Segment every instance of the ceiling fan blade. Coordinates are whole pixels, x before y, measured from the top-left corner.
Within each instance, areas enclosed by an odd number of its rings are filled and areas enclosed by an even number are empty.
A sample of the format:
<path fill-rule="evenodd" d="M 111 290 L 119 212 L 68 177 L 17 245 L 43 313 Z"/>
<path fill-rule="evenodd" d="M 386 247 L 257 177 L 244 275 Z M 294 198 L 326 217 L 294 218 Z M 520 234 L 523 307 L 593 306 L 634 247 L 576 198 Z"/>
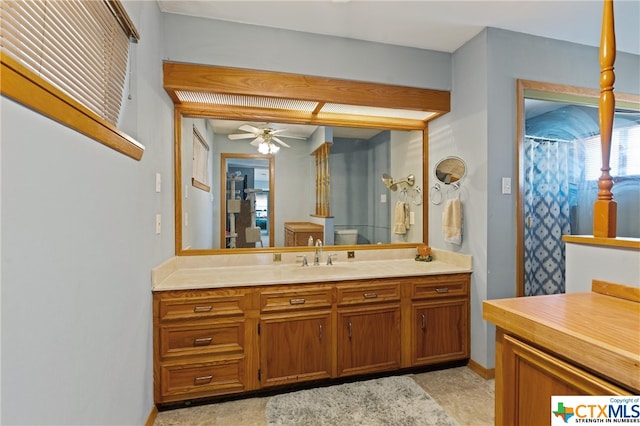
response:
<path fill-rule="evenodd" d="M 278 138 L 274 136 L 273 135 L 272 140 L 273 140 L 285 147 L 290 148 L 290 146 Z"/>
<path fill-rule="evenodd" d="M 230 134 L 228 135 L 229 139 L 234 140 L 242 139 L 255 138 L 256 136 L 255 134 L 247 133 L 243 134 Z"/>
<path fill-rule="evenodd" d="M 283 135 L 279 135 L 279 137 L 289 138 L 293 139 L 306 140 L 307 138 L 297 136 Z"/>
<path fill-rule="evenodd" d="M 250 144 L 254 146 L 258 146 L 265 140 L 260 136 L 256 138 L 250 143 Z"/>
<path fill-rule="evenodd" d="M 244 131 L 256 134 L 261 134 L 262 132 L 262 130 L 260 129 L 247 124 L 245 124 L 241 126 L 240 125 L 239 129 Z"/>

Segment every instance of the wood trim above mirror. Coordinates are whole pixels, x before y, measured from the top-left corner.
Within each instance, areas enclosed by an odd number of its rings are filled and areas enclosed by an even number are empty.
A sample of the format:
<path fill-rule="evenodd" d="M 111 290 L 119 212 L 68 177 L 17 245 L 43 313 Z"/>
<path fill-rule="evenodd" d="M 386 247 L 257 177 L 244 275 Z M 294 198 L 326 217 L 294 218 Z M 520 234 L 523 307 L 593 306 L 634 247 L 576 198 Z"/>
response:
<path fill-rule="evenodd" d="M 293 251 L 297 249 L 280 247 L 240 249 L 185 250 L 182 246 L 182 191 L 180 179 L 181 173 L 181 117 L 186 116 L 192 117 L 274 122 L 399 130 L 421 130 L 423 135 L 422 170 L 424 186 L 428 186 L 428 122 L 450 111 L 450 91 L 444 91 L 283 73 L 203 65 L 165 62 L 163 66 L 164 87 L 174 103 L 175 219 L 175 255 L 220 254 Z M 205 102 L 213 95 L 229 95 L 280 100 L 308 101 L 317 102 L 317 106 L 311 111 L 301 111 L 292 109 L 222 105 Z M 325 103 L 390 109 L 395 111 L 424 112 L 425 120 L 412 117 L 330 113 L 319 111 Z M 396 243 L 333 247 L 338 250 L 394 248 L 415 247 L 415 243 Z M 423 242 L 428 243 L 428 205 L 423 203 Z M 180 101 L 180 91 L 195 94 L 195 101 Z"/>

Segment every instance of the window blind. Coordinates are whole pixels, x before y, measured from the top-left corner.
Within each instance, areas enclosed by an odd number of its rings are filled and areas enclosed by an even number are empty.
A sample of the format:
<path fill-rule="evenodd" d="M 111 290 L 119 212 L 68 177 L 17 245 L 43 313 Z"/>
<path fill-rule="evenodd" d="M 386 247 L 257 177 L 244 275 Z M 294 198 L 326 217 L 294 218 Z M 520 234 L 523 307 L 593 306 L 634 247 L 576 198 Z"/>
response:
<path fill-rule="evenodd" d="M 1 19 L 0 48 L 38 76 L 56 87 L 110 123 L 117 124 L 121 107 L 127 68 L 129 41 L 139 39 L 138 35 L 119 2 L 112 1 L 44 0 L 14 1 L 1 1 Z"/>

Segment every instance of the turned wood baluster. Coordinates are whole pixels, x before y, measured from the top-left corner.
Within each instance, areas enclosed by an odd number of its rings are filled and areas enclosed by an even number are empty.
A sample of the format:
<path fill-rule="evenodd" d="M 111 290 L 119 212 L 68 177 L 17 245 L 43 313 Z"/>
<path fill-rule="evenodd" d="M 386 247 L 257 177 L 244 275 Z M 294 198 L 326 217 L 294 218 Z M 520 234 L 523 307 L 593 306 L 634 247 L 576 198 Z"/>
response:
<path fill-rule="evenodd" d="M 617 216 L 617 205 L 613 198 L 611 190 L 613 186 L 613 180 L 610 174 L 610 160 L 611 140 L 615 107 L 615 96 L 613 90 L 615 79 L 614 66 L 616 51 L 613 5 L 613 0 L 604 0 L 600 53 L 600 64 L 601 68 L 600 83 L 601 90 L 599 104 L 599 112 L 602 158 L 602 173 L 598 181 L 599 190 L 597 199 L 594 205 L 594 217 L 593 236 L 598 237 L 612 238 L 616 237 Z"/>

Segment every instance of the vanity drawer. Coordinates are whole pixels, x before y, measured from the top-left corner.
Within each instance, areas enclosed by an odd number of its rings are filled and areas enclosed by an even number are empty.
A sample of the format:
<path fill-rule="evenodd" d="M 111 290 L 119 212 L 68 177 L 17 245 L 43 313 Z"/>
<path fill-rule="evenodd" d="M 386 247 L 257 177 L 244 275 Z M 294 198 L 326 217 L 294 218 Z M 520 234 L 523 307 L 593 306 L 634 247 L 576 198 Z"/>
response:
<path fill-rule="evenodd" d="M 176 365 L 164 365 L 161 372 L 162 392 L 164 402 L 204 396 L 209 396 L 243 391 L 245 386 L 241 379 L 244 374 L 244 359 L 234 359 L 215 362 L 207 362 L 194 364 Z"/>
<path fill-rule="evenodd" d="M 442 276 L 425 278 L 413 284 L 411 298 L 415 299 L 445 297 L 458 296 L 464 296 L 468 295 L 469 289 L 469 275 L 463 274 L 455 274 L 450 276 Z"/>
<path fill-rule="evenodd" d="M 160 354 L 162 358 L 167 358 L 190 355 L 242 352 L 244 347 L 244 320 L 212 322 L 184 325 L 176 325 L 172 324 L 160 326 Z"/>
<path fill-rule="evenodd" d="M 331 307 L 333 298 L 331 287 L 309 287 L 305 288 L 285 289 L 273 291 L 264 291 L 260 293 L 261 312 L 289 311 L 294 310 L 308 309 L 327 308 Z"/>
<path fill-rule="evenodd" d="M 212 296 L 205 295 L 201 296 L 187 297 L 183 296 L 174 298 L 170 297 L 161 297 L 159 303 L 159 317 L 160 321 L 183 319 L 200 319 L 243 315 L 242 303 L 243 295 L 221 296 Z"/>
<path fill-rule="evenodd" d="M 389 282 L 382 284 L 370 284 L 364 283 L 356 285 L 342 286 L 337 286 L 337 300 L 338 306 L 387 302 L 400 300 L 400 283 L 396 282 Z"/>

